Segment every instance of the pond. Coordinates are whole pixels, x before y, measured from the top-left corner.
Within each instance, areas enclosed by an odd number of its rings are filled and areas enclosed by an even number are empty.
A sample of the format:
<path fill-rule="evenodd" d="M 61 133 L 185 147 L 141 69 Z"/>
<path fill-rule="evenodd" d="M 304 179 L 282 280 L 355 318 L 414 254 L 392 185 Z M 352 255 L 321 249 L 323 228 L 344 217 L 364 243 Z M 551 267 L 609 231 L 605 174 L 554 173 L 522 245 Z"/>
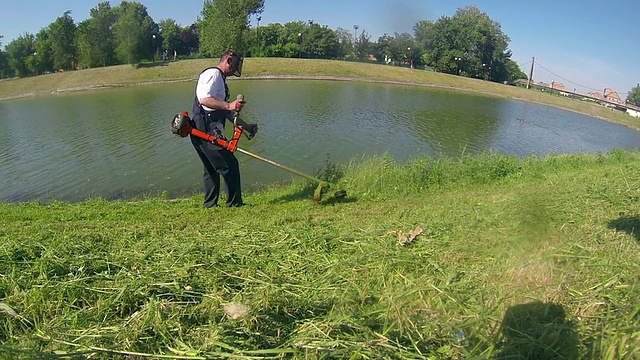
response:
<path fill-rule="evenodd" d="M 328 163 L 339 164 L 376 155 L 387 154 L 401 162 L 417 156 L 440 154 L 455 156 L 490 151 L 520 156 L 586 152 L 591 153 L 606 152 L 614 148 L 637 149 L 640 144 L 640 132 L 583 115 L 531 103 L 443 89 L 376 83 L 300 80 L 229 80 L 232 99 L 241 92 L 247 101 L 242 117 L 260 125 L 260 131 L 254 140 L 241 139 L 239 147 L 290 167 L 314 175 Z M 115 199 L 160 194 L 166 191 L 172 198 L 202 192 L 202 166 L 189 140 L 174 136 L 169 130 L 170 121 L 177 112 L 191 111 L 195 84 L 189 82 L 101 90 L 0 102 L 0 129 L 4 135 L 0 139 L 0 201 L 9 202 L 62 200 L 72 202 L 97 197 Z M 244 190 L 251 191 L 267 184 L 290 181 L 294 175 L 238 153 Z"/>

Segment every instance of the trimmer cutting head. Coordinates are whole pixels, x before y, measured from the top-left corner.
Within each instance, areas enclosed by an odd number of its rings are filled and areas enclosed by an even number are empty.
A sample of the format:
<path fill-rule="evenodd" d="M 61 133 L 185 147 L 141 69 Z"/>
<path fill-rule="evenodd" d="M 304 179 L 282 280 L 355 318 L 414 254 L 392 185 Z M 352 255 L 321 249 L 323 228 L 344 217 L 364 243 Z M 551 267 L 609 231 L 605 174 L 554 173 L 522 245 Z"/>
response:
<path fill-rule="evenodd" d="M 346 190 L 339 190 L 334 193 L 334 197 L 338 199 L 342 199 L 347 197 L 347 193 Z"/>

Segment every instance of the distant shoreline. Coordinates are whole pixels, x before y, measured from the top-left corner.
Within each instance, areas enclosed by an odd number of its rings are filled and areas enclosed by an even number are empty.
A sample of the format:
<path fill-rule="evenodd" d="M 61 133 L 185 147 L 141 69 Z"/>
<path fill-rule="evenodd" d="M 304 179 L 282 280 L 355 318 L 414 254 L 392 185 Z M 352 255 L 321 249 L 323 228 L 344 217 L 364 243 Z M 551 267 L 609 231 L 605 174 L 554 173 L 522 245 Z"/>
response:
<path fill-rule="evenodd" d="M 412 86 L 438 88 L 466 92 L 471 92 L 485 95 L 496 96 L 494 93 L 471 90 L 465 88 L 452 86 L 444 84 L 430 83 L 421 83 L 393 80 L 383 80 L 367 79 L 352 77 L 345 77 L 325 75 L 266 75 L 262 76 L 248 76 L 237 79 L 233 79 L 233 81 L 267 80 L 315 80 L 338 81 L 352 81 Z M 60 89 L 50 92 L 18 94 L 10 97 L 0 97 L 0 102 L 42 96 L 97 90 L 152 85 L 166 84 L 195 81 L 197 78 L 184 78 L 182 79 L 171 79 L 159 81 L 151 81 L 132 83 L 118 84 L 92 85 Z M 606 117 L 594 115 L 591 113 L 567 108 L 550 104 L 543 102 L 508 96 L 499 96 L 518 101 L 523 101 L 556 108 L 577 113 L 609 122 L 615 123 L 621 125 L 626 125 Z M 626 126 L 635 130 L 640 131 L 640 124 L 637 126 Z"/>
<path fill-rule="evenodd" d="M 265 75 L 261 76 L 246 76 L 236 79 L 232 79 L 232 81 L 271 80 L 315 80 L 338 81 L 352 81 L 389 84 L 439 88 L 463 91 L 469 91 L 468 89 L 460 87 L 455 87 L 444 84 L 411 82 L 396 80 L 387 80 L 365 79 L 357 77 L 334 76 L 328 75 Z M 156 81 L 147 81 L 131 83 L 120 83 L 97 85 L 90 85 L 78 87 L 63 88 L 50 91 L 46 91 L 23 93 L 8 96 L 0 97 L 0 101 L 6 101 L 32 97 L 96 90 L 151 85 L 166 84 L 195 81 L 196 77 L 190 78 L 171 79 Z M 491 95 L 490 93 L 484 93 Z"/>
<path fill-rule="evenodd" d="M 352 81 L 438 88 L 506 98 L 559 108 L 621 125 L 640 131 L 640 120 L 614 110 L 598 105 L 582 101 L 568 99 L 536 91 L 470 78 L 459 77 L 454 75 L 391 66 L 331 60 L 266 58 L 247 58 L 245 62 L 245 74 L 241 79 L 232 78 L 232 81 L 253 80 L 307 80 Z M 4 80 L 0 82 L 0 102 L 51 95 L 104 89 L 195 81 L 196 77 L 200 70 L 211 65 L 212 59 L 197 59 L 147 65 L 137 68 L 130 65 L 122 65 Z"/>

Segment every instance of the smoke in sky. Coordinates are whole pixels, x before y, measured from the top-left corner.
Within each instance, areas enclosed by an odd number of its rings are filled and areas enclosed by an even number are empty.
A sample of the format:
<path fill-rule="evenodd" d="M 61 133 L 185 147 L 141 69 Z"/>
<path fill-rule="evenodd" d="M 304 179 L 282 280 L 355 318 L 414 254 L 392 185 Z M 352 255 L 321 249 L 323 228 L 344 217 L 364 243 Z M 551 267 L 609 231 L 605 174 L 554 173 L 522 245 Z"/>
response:
<path fill-rule="evenodd" d="M 383 32 L 379 34 L 371 34 L 375 37 L 382 36 L 385 32 L 390 35 L 394 35 L 394 33 L 401 33 L 405 32 L 413 35 L 413 27 L 418 21 L 425 20 L 433 20 L 437 19 L 433 11 L 430 11 L 429 1 L 413 1 L 402 0 L 396 1 L 377 2 L 372 12 L 377 23 L 376 28 Z"/>

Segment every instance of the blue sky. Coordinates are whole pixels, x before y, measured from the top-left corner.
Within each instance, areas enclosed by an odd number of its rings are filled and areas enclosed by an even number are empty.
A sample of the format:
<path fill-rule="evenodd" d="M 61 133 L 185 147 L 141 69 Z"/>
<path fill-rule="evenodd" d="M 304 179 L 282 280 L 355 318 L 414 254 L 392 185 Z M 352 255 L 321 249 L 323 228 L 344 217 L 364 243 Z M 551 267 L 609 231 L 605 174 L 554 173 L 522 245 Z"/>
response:
<path fill-rule="evenodd" d="M 605 87 L 614 89 L 624 99 L 629 91 L 640 82 L 640 49 L 637 38 L 640 33 L 640 0 L 539 0 L 535 1 L 513 0 L 485 0 L 465 1 L 443 0 L 313 0 L 265 0 L 265 8 L 260 25 L 301 20 L 310 20 L 333 29 L 340 27 L 352 31 L 355 24 L 359 26 L 358 33 L 365 30 L 374 42 L 384 34 L 407 32 L 413 34 L 413 25 L 420 20 L 436 20 L 442 16 L 452 16 L 459 7 L 474 5 L 501 24 L 503 32 L 509 36 L 512 57 L 528 75 L 532 60 L 535 56 L 534 81 L 561 82 L 569 89 L 576 88 L 579 92 L 602 91 Z M 72 10 L 72 16 L 77 23 L 89 17 L 89 9 L 95 7 L 102 0 L 26 0 L 17 2 L 3 1 L 0 7 L 0 31 L 3 46 L 21 34 L 28 33 L 35 34 L 68 10 Z M 203 0 L 138 0 L 146 6 L 151 17 L 157 22 L 171 17 L 183 26 L 193 23 L 202 11 Z M 120 0 L 111 0 L 112 7 L 118 5 Z M 255 27 L 255 16 L 251 23 Z"/>

